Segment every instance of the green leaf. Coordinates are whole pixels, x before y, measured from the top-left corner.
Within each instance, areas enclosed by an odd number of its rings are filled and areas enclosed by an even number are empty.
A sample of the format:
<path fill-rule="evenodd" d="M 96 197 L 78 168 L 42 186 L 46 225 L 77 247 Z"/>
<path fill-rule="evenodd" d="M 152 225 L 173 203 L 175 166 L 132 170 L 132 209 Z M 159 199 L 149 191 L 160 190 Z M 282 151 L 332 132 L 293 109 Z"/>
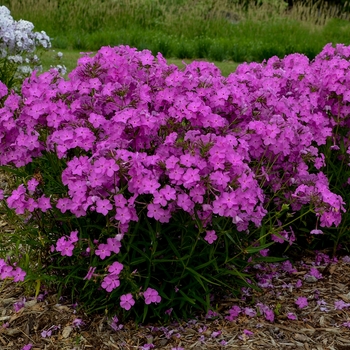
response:
<path fill-rule="evenodd" d="M 259 258 L 254 258 L 254 263 L 257 262 L 269 262 L 269 263 L 285 261 L 289 259 L 288 258 L 276 257 L 257 257 Z"/>
<path fill-rule="evenodd" d="M 165 239 L 166 238 L 169 245 L 174 253 L 178 259 L 181 263 L 184 258 L 183 256 L 182 258 L 179 252 L 176 248 L 172 241 L 168 235 L 164 235 Z"/>
<path fill-rule="evenodd" d="M 202 279 L 211 284 L 220 285 L 214 282 L 215 281 L 210 280 L 205 277 L 201 275 L 193 269 L 189 267 L 186 267 L 186 271 L 187 269 L 193 276 L 199 282 L 203 288 L 204 289 L 206 289 L 203 284 Z"/>
<path fill-rule="evenodd" d="M 36 299 L 39 294 L 41 285 L 41 280 L 39 279 L 37 279 L 36 282 L 35 295 L 35 297 Z"/>
<path fill-rule="evenodd" d="M 274 244 L 276 242 L 272 242 L 256 247 L 249 247 L 245 249 L 247 253 L 252 254 L 260 251 Z"/>
<path fill-rule="evenodd" d="M 233 239 L 231 235 L 227 232 L 225 232 L 225 235 L 230 239 L 232 243 L 236 244 L 236 243 Z"/>
<path fill-rule="evenodd" d="M 259 240 L 262 245 L 266 243 L 266 229 L 265 225 L 263 225 L 260 232 L 260 238 Z"/>
<path fill-rule="evenodd" d="M 27 174 L 23 171 L 9 167 L 10 166 L 0 166 L 0 170 L 4 170 L 5 172 L 9 172 L 18 176 L 19 177 L 25 177 Z"/>
<path fill-rule="evenodd" d="M 193 305 L 195 305 L 196 301 L 195 299 L 189 298 L 180 288 L 179 290 L 180 294 L 183 296 L 183 300 L 181 301 L 186 301 Z"/>
<path fill-rule="evenodd" d="M 217 258 L 213 259 L 207 262 L 202 264 L 195 267 L 193 268 L 196 270 L 203 269 L 203 268 L 213 264 L 216 265 L 216 259 Z"/>

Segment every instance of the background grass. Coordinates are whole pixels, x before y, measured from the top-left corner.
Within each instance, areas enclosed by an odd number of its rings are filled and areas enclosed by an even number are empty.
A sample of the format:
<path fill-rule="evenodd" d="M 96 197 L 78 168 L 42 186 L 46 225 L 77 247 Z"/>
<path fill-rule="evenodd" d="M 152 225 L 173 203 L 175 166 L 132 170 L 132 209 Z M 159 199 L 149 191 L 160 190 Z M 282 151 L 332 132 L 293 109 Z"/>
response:
<path fill-rule="evenodd" d="M 148 48 L 155 54 L 160 51 L 165 57 L 188 58 L 203 58 L 213 61 L 231 60 L 237 62 L 261 61 L 275 55 L 282 57 L 287 54 L 295 52 L 305 53 L 312 60 L 327 42 L 350 44 L 350 26 L 348 13 L 342 11 L 323 2 L 301 2 L 289 8 L 283 0 L 260 0 L 258 5 L 237 0 L 3 0 L 2 4 L 7 6 L 16 20 L 23 18 L 34 23 L 36 30 L 45 30 L 52 39 L 53 47 L 61 50 L 97 51 L 101 46 L 125 44 L 142 49 Z"/>

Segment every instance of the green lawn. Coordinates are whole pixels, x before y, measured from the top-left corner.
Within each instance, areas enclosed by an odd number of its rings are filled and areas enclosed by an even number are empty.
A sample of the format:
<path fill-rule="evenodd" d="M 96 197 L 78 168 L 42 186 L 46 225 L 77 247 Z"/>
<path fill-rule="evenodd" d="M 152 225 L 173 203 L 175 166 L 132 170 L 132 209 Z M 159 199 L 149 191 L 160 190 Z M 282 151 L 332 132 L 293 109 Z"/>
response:
<path fill-rule="evenodd" d="M 1 4 L 7 6 L 15 20 L 24 19 L 33 23 L 37 31 L 44 30 L 52 39 L 52 44 L 58 49 L 82 51 L 96 51 L 102 46 L 128 45 L 140 49 L 149 49 L 155 54 L 160 51 L 166 58 L 193 59 L 200 58 L 215 61 L 260 62 L 273 56 L 283 57 L 291 53 L 302 53 L 313 59 L 327 43 L 337 43 L 350 44 L 350 13 L 333 8 L 324 1 L 304 0 L 289 8 L 284 0 L 273 0 L 250 1 L 248 6 L 244 6 L 242 1 L 232 0 L 50 0 L 3 0 Z M 222 68 L 225 75 L 226 70 Z"/>

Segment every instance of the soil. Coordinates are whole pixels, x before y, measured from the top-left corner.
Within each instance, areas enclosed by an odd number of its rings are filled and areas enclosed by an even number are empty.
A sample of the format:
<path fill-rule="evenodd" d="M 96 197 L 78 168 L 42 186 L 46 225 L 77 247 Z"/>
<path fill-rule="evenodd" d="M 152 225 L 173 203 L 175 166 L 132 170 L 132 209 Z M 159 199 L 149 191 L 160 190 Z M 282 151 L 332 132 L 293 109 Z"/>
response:
<path fill-rule="evenodd" d="M 96 350 L 109 349 L 195 349 L 272 349 L 343 350 L 350 349 L 350 258 L 340 258 L 337 262 L 315 264 L 315 256 L 305 256 L 294 264 L 296 271 L 289 273 L 281 271 L 279 265 L 258 266 L 256 271 L 262 273 L 278 273 L 278 277 L 273 279 L 273 288 L 268 286 L 259 292 L 255 291 L 245 300 L 226 297 L 220 304 L 217 315 L 210 317 L 200 316 L 187 322 L 175 323 L 165 326 L 154 324 L 135 325 L 132 321 L 123 325 L 117 330 L 112 329 L 110 319 L 102 315 L 89 317 L 83 313 L 76 312 L 73 306 L 63 302 L 58 305 L 56 295 L 49 295 L 43 300 L 25 297 L 23 287 L 8 281 L 2 282 L 0 296 L 0 321 L 4 324 L 0 329 L 0 350 L 13 350 L 22 349 L 24 345 L 32 344 L 32 350 L 45 349 L 49 350 L 60 349 L 92 349 Z M 242 312 L 233 322 L 225 318 L 233 305 L 254 307 L 260 301 L 275 311 L 275 319 L 273 323 L 261 316 L 249 317 Z M 300 309 L 295 303 L 298 297 L 306 297 L 309 305 Z M 308 276 L 311 267 L 315 267 L 323 276 L 319 279 Z M 26 298 L 23 307 L 18 310 L 18 302 L 22 301 Z M 296 316 L 295 320 L 287 318 L 292 314 Z M 43 337 L 51 328 L 52 334 Z M 80 320 L 85 323 L 80 325 L 74 324 Z M 342 300 L 342 307 L 336 306 Z M 297 286 L 301 281 L 302 287 Z"/>

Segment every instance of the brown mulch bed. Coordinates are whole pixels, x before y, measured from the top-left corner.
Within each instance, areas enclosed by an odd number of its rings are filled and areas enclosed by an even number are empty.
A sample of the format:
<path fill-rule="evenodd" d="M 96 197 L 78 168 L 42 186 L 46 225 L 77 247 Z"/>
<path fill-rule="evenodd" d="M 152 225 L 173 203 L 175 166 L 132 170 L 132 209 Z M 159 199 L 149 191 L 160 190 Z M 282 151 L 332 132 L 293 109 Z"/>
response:
<path fill-rule="evenodd" d="M 32 350 L 47 349 L 95 349 L 170 349 L 177 347 L 188 349 L 265 349 L 350 350 L 350 329 L 342 324 L 350 320 L 350 307 L 334 309 L 335 301 L 342 300 L 346 303 L 350 303 L 350 264 L 340 260 L 335 264 L 315 266 L 323 275 L 322 279 L 304 279 L 315 258 L 311 256 L 296 264 L 297 272 L 291 274 L 283 273 L 274 282 L 274 288 L 268 288 L 260 292 L 253 292 L 250 298 L 254 303 L 261 302 L 278 311 L 272 324 L 261 316 L 249 317 L 242 314 L 233 322 L 224 319 L 231 305 L 250 306 L 240 299 L 225 298 L 219 308 L 220 314 L 213 319 L 200 318 L 180 324 L 175 323 L 166 327 L 148 324 L 136 326 L 131 322 L 116 331 L 111 328 L 109 319 L 105 316 L 88 317 L 83 314 L 76 313 L 71 305 L 58 304 L 54 295 L 48 296 L 43 301 L 27 298 L 23 308 L 16 312 L 13 305 L 23 298 L 24 289 L 10 282 L 0 285 L 0 321 L 4 324 L 0 330 L 0 350 L 17 350 L 29 343 L 33 345 Z M 294 301 L 300 296 L 308 297 L 308 306 L 300 310 Z M 53 326 L 60 326 L 44 339 L 41 333 Z M 86 325 L 74 327 L 72 323 L 76 318 L 82 319 Z M 286 317 L 290 311 L 297 316 L 297 320 L 291 320 Z M 304 284 L 299 288 L 295 288 L 295 283 L 299 278 Z M 250 330 L 254 335 L 245 335 L 244 330 Z M 325 304 L 318 305 L 317 300 L 324 300 Z"/>

